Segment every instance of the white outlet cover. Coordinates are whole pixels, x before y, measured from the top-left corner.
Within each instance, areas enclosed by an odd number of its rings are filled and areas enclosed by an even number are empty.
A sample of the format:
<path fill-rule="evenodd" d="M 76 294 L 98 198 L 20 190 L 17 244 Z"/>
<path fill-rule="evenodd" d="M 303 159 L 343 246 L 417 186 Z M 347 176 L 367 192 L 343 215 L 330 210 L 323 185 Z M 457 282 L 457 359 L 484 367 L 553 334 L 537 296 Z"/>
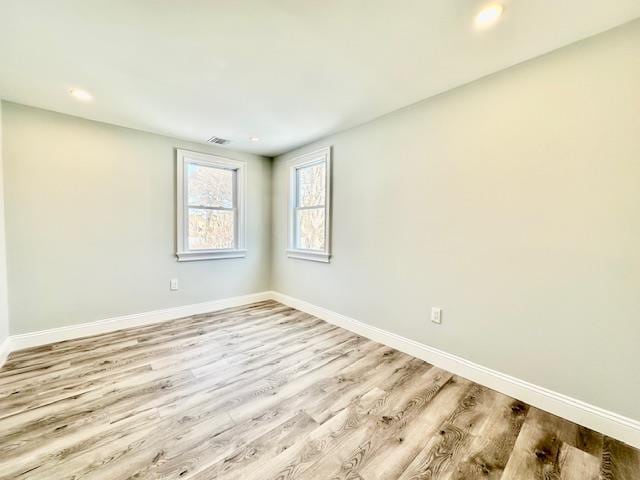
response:
<path fill-rule="evenodd" d="M 442 309 L 440 308 L 433 307 L 431 310 L 431 321 L 435 323 L 440 324 L 442 320 Z"/>

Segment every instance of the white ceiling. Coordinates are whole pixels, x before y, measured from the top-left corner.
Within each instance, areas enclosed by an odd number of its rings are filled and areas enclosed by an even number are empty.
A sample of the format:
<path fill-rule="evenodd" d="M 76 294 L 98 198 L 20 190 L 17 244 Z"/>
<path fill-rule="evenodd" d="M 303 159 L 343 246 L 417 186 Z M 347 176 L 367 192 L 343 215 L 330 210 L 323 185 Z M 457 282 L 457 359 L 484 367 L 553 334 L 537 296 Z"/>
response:
<path fill-rule="evenodd" d="M 201 142 L 214 135 L 231 139 L 230 148 L 268 155 L 278 154 L 333 132 L 357 125 L 386 113 L 639 17 L 640 0 L 504 0 L 505 15 L 495 27 L 482 33 L 473 29 L 473 17 L 487 1 L 459 0 L 0 0 L 0 98 L 97 120 Z M 88 90 L 96 97 L 92 103 L 80 103 L 66 93 L 73 86 Z M 250 142 L 250 136 L 260 137 L 260 142 Z"/>

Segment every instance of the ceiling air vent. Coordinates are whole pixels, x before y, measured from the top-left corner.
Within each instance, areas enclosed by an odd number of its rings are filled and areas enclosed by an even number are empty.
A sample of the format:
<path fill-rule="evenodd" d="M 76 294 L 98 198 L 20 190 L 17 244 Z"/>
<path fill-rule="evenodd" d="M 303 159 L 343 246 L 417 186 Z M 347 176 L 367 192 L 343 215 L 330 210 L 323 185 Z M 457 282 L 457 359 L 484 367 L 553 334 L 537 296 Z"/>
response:
<path fill-rule="evenodd" d="M 221 138 L 219 137 L 214 136 L 210 138 L 206 141 L 209 143 L 221 145 L 229 144 L 230 140 Z"/>

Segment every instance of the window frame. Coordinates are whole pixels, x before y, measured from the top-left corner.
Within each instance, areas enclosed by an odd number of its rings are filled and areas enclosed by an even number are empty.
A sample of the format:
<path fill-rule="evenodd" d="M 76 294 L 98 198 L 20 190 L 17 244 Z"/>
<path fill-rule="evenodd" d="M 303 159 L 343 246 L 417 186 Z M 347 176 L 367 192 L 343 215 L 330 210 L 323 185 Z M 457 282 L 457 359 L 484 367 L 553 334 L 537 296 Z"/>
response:
<path fill-rule="evenodd" d="M 319 262 L 329 263 L 331 256 L 331 215 L 332 211 L 331 204 L 331 147 L 329 146 L 295 157 L 288 163 L 289 167 L 288 225 L 288 244 L 286 253 L 289 258 L 301 259 Z M 298 207 L 298 169 L 325 162 L 325 200 L 324 205 L 325 215 L 324 250 L 304 249 L 297 247 L 297 233 L 296 214 L 297 210 L 304 207 Z"/>
<path fill-rule="evenodd" d="M 246 166 L 245 162 L 209 154 L 180 149 L 176 149 L 176 241 L 177 245 L 176 254 L 178 261 L 190 261 L 235 258 L 241 258 L 246 256 L 246 217 L 245 213 L 246 171 Z M 231 210 L 235 211 L 234 240 L 235 244 L 233 248 L 217 249 L 189 249 L 188 234 L 189 205 L 188 200 L 188 176 L 186 172 L 189 164 L 194 164 L 209 167 L 231 170 L 235 171 L 234 193 L 233 197 L 234 205 Z M 211 210 L 229 210 L 231 209 L 214 207 Z"/>

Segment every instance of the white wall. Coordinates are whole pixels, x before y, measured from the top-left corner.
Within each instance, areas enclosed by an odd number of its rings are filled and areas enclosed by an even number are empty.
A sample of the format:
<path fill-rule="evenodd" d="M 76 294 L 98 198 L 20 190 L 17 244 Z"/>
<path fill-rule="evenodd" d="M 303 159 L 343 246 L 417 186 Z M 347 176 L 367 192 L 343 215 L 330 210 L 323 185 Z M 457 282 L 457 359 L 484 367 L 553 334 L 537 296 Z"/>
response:
<path fill-rule="evenodd" d="M 6 241 L 5 228 L 4 201 L 4 190 L 3 148 L 2 120 L 3 116 L 3 105 L 0 101 L 0 358 L 2 355 L 1 345 L 9 335 L 8 296 L 7 285 Z"/>
<path fill-rule="evenodd" d="M 627 25 L 328 138 L 278 158 L 274 164 L 273 289 L 463 357 L 477 363 L 639 420 L 640 376 L 638 367 L 640 344 L 640 20 Z M 287 158 L 325 145 L 333 145 L 333 257 L 330 265 L 286 258 Z M 430 306 L 443 307 L 443 324 L 439 326 L 429 322 Z"/>
<path fill-rule="evenodd" d="M 6 219 L 11 334 L 16 334 L 175 306 L 190 304 L 262 291 L 269 289 L 270 267 L 271 159 L 187 142 L 5 102 L 3 115 Z M 175 147 L 209 152 L 247 161 L 247 238 L 247 258 L 177 263 L 175 256 Z M 180 291 L 169 291 L 169 280 L 175 277 L 180 280 Z"/>

